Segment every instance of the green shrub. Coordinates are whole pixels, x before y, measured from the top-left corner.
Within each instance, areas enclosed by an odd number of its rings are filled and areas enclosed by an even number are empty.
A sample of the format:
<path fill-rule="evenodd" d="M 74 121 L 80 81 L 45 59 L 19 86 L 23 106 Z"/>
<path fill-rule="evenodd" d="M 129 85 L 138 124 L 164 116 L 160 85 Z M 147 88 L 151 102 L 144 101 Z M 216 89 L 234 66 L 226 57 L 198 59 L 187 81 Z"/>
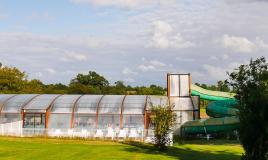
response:
<path fill-rule="evenodd" d="M 160 107 L 162 106 L 154 106 L 152 109 L 152 121 L 154 128 L 154 139 L 155 145 L 158 149 L 163 150 L 165 150 L 167 145 L 171 142 L 171 140 L 169 136 L 168 136 L 175 121 L 176 116 L 172 111 L 170 106 Z"/>

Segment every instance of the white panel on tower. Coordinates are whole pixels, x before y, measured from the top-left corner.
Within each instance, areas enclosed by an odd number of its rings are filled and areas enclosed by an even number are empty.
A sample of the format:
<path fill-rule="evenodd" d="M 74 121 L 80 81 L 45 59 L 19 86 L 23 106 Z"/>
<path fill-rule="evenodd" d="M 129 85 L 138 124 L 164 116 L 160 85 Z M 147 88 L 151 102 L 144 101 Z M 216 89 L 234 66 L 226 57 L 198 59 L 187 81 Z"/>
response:
<path fill-rule="evenodd" d="M 170 96 L 179 96 L 179 75 L 171 75 L 169 76 L 170 80 Z"/>
<path fill-rule="evenodd" d="M 171 99 L 175 105 L 175 109 L 174 107 L 173 110 L 193 110 L 193 105 L 191 99 L 192 98 L 184 97 L 186 98 L 182 97 L 181 98 L 177 98 Z"/>
<path fill-rule="evenodd" d="M 189 96 L 189 75 L 180 75 L 180 96 Z"/>

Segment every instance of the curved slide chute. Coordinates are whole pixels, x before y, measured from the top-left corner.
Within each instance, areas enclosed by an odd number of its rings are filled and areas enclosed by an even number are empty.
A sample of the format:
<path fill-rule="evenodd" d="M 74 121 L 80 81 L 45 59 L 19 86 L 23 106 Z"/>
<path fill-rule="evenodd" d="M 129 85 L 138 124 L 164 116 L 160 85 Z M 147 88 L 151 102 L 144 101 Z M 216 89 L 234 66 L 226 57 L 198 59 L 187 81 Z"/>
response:
<path fill-rule="evenodd" d="M 200 100 L 201 99 L 212 101 L 208 105 L 206 109 L 206 112 L 208 116 L 213 117 L 213 118 L 206 119 L 202 119 L 190 121 L 184 123 L 181 128 L 182 134 L 186 135 L 189 134 L 207 134 L 223 132 L 229 132 L 239 128 L 239 120 L 237 116 L 238 111 L 239 110 L 235 108 L 238 104 L 237 100 L 234 99 L 235 94 L 226 92 L 214 91 L 204 89 L 198 86 L 192 84 L 191 87 L 191 94 L 196 96 L 200 96 Z"/>

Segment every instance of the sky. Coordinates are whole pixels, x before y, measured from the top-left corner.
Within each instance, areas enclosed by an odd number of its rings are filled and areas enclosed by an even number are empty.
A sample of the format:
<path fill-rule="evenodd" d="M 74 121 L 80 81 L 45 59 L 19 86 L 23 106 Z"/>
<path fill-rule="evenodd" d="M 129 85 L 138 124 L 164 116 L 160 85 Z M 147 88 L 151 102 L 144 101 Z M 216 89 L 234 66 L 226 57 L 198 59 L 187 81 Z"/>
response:
<path fill-rule="evenodd" d="M 66 84 L 79 73 L 86 74 L 89 70 L 93 70 L 104 76 L 112 83 L 120 79 L 131 86 L 155 84 L 166 86 L 166 73 L 191 73 L 193 82 L 213 84 L 227 78 L 226 71 L 232 71 L 241 64 L 249 63 L 251 58 L 255 59 L 262 56 L 268 58 L 268 0 L 25 0 L 21 1 L 15 0 L 0 0 L 0 62 L 6 66 L 17 67 L 27 73 L 29 79 L 40 79 L 46 84 L 60 82 Z"/>

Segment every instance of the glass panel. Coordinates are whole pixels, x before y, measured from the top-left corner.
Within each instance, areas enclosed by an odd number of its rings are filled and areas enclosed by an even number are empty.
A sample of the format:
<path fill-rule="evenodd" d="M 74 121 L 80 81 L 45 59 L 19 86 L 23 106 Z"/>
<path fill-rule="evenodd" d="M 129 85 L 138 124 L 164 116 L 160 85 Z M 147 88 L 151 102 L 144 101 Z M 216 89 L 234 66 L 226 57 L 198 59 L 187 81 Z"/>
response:
<path fill-rule="evenodd" d="M 81 95 L 62 95 L 55 100 L 52 106 L 51 112 L 49 116 L 48 123 L 49 128 L 70 128 L 72 114 L 72 110 L 76 101 L 80 96 Z"/>
<path fill-rule="evenodd" d="M 79 114 L 75 116 L 74 124 L 74 128 L 87 128 L 91 129 L 96 127 L 96 115 L 91 115 L 87 114 L 83 115 L 84 114 Z"/>
<path fill-rule="evenodd" d="M 27 110 L 38 110 L 39 111 L 46 110 L 48 107 L 57 96 L 58 96 L 60 95 L 56 95 L 50 94 L 52 95 L 41 95 L 35 98 L 29 103 L 28 102 L 27 107 L 26 105 L 24 109 L 26 110 L 27 113 Z M 33 112 L 35 111 L 31 111 Z"/>
<path fill-rule="evenodd" d="M 72 111 L 75 101 L 81 96 L 79 95 L 63 95 L 61 96 L 55 100 L 52 106 L 51 114 L 52 113 L 72 113 Z"/>
<path fill-rule="evenodd" d="M 75 112 L 78 113 L 87 113 L 96 114 L 96 109 L 97 105 L 99 102 L 102 96 L 103 95 L 85 95 L 81 97 L 77 103 L 76 109 Z"/>
<path fill-rule="evenodd" d="M 146 101 L 146 96 L 132 95 L 128 95 L 130 96 L 126 96 L 124 103 L 123 112 L 123 114 L 142 114 L 144 113 L 144 109 Z"/>
<path fill-rule="evenodd" d="M 171 98 L 171 101 L 175 104 L 175 108 L 174 106 L 173 110 L 193 110 L 194 108 L 194 106 L 193 105 L 190 96 L 188 99 L 187 97 L 183 98 L 182 97 L 180 98 Z"/>
<path fill-rule="evenodd" d="M 109 114 L 120 114 L 121 112 L 121 107 L 124 96 L 122 95 L 106 95 L 106 97 L 105 95 L 100 103 L 99 115 L 100 114 L 104 113 Z"/>
<path fill-rule="evenodd" d="M 16 94 L 1 94 L 0 97 L 0 104 L 2 104 L 9 98 L 15 95 Z"/>
<path fill-rule="evenodd" d="M 24 120 L 24 128 L 34 128 L 34 114 L 26 114 Z"/>
<path fill-rule="evenodd" d="M 152 106 L 160 106 L 164 107 L 168 105 L 169 104 L 168 102 L 168 98 L 165 96 L 149 96 L 148 99 L 147 106 L 147 110 L 150 110 Z"/>
<path fill-rule="evenodd" d="M 38 95 L 36 94 L 21 94 L 23 95 L 18 95 L 10 99 L 6 102 L 2 111 L 2 113 L 8 113 L 6 112 L 13 113 L 20 113 L 21 111 L 21 107 L 22 107 L 33 98 Z"/>
<path fill-rule="evenodd" d="M 116 128 L 120 127 L 120 115 L 99 115 L 98 126 L 100 128 L 105 128 L 105 129 L 109 127 Z"/>
<path fill-rule="evenodd" d="M 170 87 L 169 85 L 170 89 L 169 87 L 170 91 L 170 96 L 179 96 L 179 75 L 169 75 L 169 81 L 170 79 L 169 83 Z"/>
<path fill-rule="evenodd" d="M 49 119 L 49 121 L 48 128 L 57 129 L 65 129 L 70 128 L 71 114 L 50 114 Z"/>
<path fill-rule="evenodd" d="M 199 109 L 199 105 L 200 101 L 199 103 L 200 99 L 199 96 L 191 96 L 194 106 L 194 109 L 198 110 Z"/>
<path fill-rule="evenodd" d="M 180 75 L 180 96 L 189 96 L 189 75 Z"/>
<path fill-rule="evenodd" d="M 35 114 L 35 128 L 45 128 L 45 114 Z"/>
<path fill-rule="evenodd" d="M 21 120 L 20 117 L 21 114 L 19 113 L 20 114 L 16 113 L 4 113 L 6 114 L 2 114 L 1 117 L 1 123 L 9 123 L 19 121 Z"/>
<path fill-rule="evenodd" d="M 37 113 L 39 114 L 25 114 L 24 123 L 24 128 L 45 128 L 45 114 L 41 114 Z"/>
<path fill-rule="evenodd" d="M 123 115 L 123 127 L 126 128 L 134 128 L 143 129 L 144 127 L 144 116 L 142 115 Z"/>

